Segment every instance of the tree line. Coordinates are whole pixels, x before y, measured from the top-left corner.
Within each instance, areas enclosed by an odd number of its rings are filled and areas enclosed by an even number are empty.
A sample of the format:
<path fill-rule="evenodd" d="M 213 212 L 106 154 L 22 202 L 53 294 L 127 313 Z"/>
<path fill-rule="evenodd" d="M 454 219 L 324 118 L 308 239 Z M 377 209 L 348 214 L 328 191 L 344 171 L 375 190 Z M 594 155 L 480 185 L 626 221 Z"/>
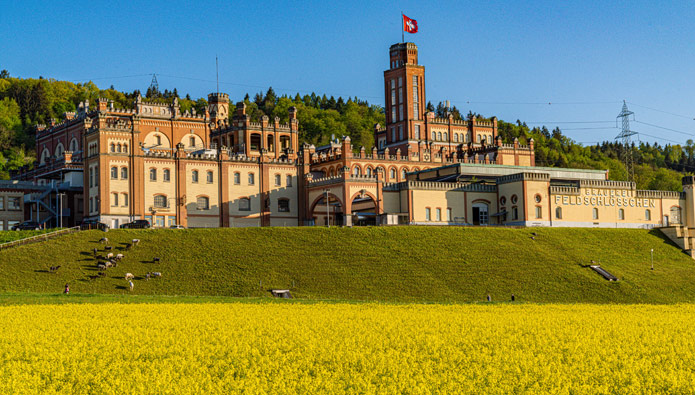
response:
<path fill-rule="evenodd" d="M 76 111 L 79 102 L 87 100 L 96 106 L 96 99 L 101 97 L 113 100 L 116 108 L 130 108 L 141 91 L 121 92 L 112 87 L 100 90 L 94 82 L 78 83 L 41 78 L 27 79 L 13 77 L 5 69 L 0 74 L 0 179 L 8 179 L 9 171 L 35 161 L 35 124 L 49 124 L 51 119 L 62 120 L 64 112 Z M 384 108 L 359 99 L 312 94 L 278 95 L 271 86 L 267 91 L 245 96 L 242 100 L 252 121 L 259 121 L 264 114 L 272 120 L 277 115 L 282 123 L 288 122 L 290 106 L 298 107 L 300 141 L 318 145 L 327 144 L 332 137 L 350 136 L 356 150 L 362 145 L 369 151 L 374 144 L 374 124 L 385 124 Z M 545 126 L 532 128 L 518 120 L 514 123 L 498 121 L 499 133 L 507 143 L 518 137 L 521 144 L 527 144 L 532 137 L 535 141 L 536 161 L 538 166 L 592 169 L 608 169 L 611 180 L 628 180 L 628 175 L 622 160 L 623 146 L 615 142 L 605 142 L 591 146 L 584 146 L 563 135 L 561 129 L 548 130 Z M 685 145 L 634 144 L 627 148 L 635 163 L 635 180 L 639 189 L 681 190 L 681 176 L 695 171 L 695 143 L 689 139 Z M 179 97 L 177 89 L 160 91 L 148 87 L 144 96 L 148 101 L 169 102 L 178 97 L 182 113 L 194 109 L 202 113 L 208 104 L 206 98 Z M 447 117 L 450 113 L 456 120 L 464 118 L 458 108 L 439 102 L 436 106 L 428 102 L 426 108 L 438 117 Z M 235 115 L 235 100 L 230 101 L 230 118 Z M 469 112 L 467 116 L 485 117 Z"/>

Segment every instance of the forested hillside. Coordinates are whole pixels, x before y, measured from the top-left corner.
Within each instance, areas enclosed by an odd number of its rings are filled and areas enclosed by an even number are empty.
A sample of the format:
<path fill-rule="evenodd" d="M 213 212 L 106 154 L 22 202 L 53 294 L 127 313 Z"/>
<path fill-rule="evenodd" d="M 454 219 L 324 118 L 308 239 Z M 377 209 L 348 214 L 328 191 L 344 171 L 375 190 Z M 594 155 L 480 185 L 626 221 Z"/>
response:
<path fill-rule="evenodd" d="M 50 79 L 25 79 L 13 77 L 4 69 L 0 74 L 0 179 L 8 179 L 9 171 L 34 161 L 34 124 L 49 124 L 51 119 L 61 120 L 65 112 L 75 111 L 78 103 L 87 99 L 94 103 L 98 97 L 113 99 L 116 107 L 130 108 L 139 90 L 128 93 L 118 91 L 112 86 L 108 89 L 100 89 L 93 83 L 75 83 Z M 280 117 L 282 123 L 287 121 L 289 107 L 297 106 L 300 129 L 300 141 L 318 145 L 326 143 L 333 135 L 337 137 L 350 136 L 356 149 L 363 145 L 368 151 L 373 145 L 373 128 L 376 123 L 385 124 L 383 107 L 355 98 L 330 97 L 313 93 L 309 95 L 279 96 L 271 89 L 243 98 L 231 98 L 230 115 L 234 114 L 234 103 L 243 99 L 247 105 L 247 111 L 255 122 L 263 115 Z M 627 180 L 627 174 L 620 159 L 623 146 L 612 142 L 591 146 L 583 146 L 563 135 L 560 129 L 530 128 L 518 119 L 515 123 L 499 121 L 499 133 L 507 142 L 517 137 L 523 145 L 531 138 L 535 139 L 537 166 L 608 169 L 612 180 Z M 681 190 L 681 176 L 695 169 L 695 143 L 689 139 L 685 145 L 651 145 L 643 143 L 630 147 L 636 164 L 635 179 L 639 189 Z M 200 111 L 208 104 L 204 98 L 193 99 L 188 95 L 180 97 L 176 89 L 160 92 L 149 89 L 145 92 L 146 100 L 168 102 L 177 96 L 183 112 L 193 107 Z M 427 108 L 442 117 L 449 110 L 457 120 L 463 117 L 456 107 L 448 109 L 441 101 L 436 107 L 429 102 Z"/>

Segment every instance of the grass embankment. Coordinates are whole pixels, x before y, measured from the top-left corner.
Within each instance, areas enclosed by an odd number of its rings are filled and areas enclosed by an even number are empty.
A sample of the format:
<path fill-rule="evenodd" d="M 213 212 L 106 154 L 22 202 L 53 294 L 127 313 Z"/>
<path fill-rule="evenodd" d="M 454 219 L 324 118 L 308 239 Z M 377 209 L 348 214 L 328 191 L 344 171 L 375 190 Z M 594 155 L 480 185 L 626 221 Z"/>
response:
<path fill-rule="evenodd" d="M 428 227 L 374 227 L 370 228 L 264 228 L 230 229 L 85 231 L 36 244 L 0 251 L 0 292 L 9 293 L 0 303 L 22 300 L 24 293 L 59 293 L 67 282 L 74 294 L 130 294 L 123 274 L 132 272 L 136 277 L 133 295 L 154 295 L 268 297 L 270 288 L 290 288 L 295 297 L 313 299 L 352 300 L 375 300 L 393 302 L 481 302 L 489 293 L 495 301 L 508 300 L 513 293 L 519 302 L 666 303 L 695 301 L 695 262 L 656 231 L 609 229 L 527 229 Z M 108 269 L 106 278 L 89 279 L 97 273 L 91 249 L 97 247 L 102 255 L 104 246 L 97 241 L 107 235 L 115 253 L 124 253 L 126 257 L 118 267 Z M 612 284 L 588 268 L 590 260 L 600 261 L 602 266 L 622 280 Z M 140 245 L 128 252 L 123 249 L 132 238 L 141 239 Z M 155 271 L 162 272 L 163 276 L 146 281 L 143 275 Z M 653 247 L 655 270 L 650 270 L 650 251 Z M 48 273 L 48 267 L 61 264 L 57 273 Z M 160 263 L 152 263 L 154 257 L 162 258 Z M 152 301 L 171 300 L 157 296 Z"/>
<path fill-rule="evenodd" d="M 20 231 L 0 231 L 0 244 L 9 242 L 30 237 L 46 233 L 53 232 L 60 229 L 50 229 L 46 230 L 34 230 L 28 231 L 30 230 Z"/>

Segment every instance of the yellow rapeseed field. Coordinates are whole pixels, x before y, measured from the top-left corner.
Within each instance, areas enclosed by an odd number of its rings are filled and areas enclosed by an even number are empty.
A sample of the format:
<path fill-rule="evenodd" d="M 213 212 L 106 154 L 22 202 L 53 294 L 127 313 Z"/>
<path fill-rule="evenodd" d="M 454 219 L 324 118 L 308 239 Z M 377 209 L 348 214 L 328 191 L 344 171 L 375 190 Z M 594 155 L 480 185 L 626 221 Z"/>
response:
<path fill-rule="evenodd" d="M 257 394 L 379 393 L 383 394 L 528 393 L 574 394 L 579 393 L 695 393 L 695 306 L 495 305 L 272 304 L 112 304 L 29 305 L 0 307 L 0 393 L 167 394 L 243 393 Z"/>

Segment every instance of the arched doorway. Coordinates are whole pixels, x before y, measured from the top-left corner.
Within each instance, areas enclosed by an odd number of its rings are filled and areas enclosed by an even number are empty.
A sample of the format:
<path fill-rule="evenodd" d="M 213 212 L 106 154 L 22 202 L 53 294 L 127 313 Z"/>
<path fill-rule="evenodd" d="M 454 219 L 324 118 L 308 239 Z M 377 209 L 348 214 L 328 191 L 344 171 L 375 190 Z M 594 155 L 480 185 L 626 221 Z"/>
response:
<path fill-rule="evenodd" d="M 352 224 L 355 226 L 376 226 L 378 217 L 375 201 L 371 195 L 363 192 L 361 192 L 353 196 L 351 204 Z"/>
<path fill-rule="evenodd" d="M 344 223 L 344 217 L 343 206 L 340 200 L 334 195 L 330 193 L 323 193 L 320 197 L 316 199 L 311 208 L 311 219 L 313 217 L 314 225 L 321 226 L 342 226 Z"/>

